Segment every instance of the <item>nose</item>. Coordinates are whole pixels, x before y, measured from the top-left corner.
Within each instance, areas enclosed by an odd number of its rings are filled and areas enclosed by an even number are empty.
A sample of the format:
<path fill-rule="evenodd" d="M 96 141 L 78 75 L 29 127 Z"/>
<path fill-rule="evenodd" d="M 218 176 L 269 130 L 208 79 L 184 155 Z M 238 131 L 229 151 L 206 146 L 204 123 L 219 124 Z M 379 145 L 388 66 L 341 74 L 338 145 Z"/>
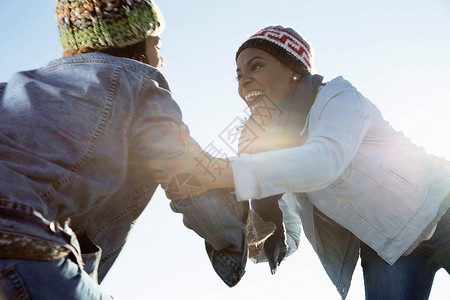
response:
<path fill-rule="evenodd" d="M 253 80 L 252 79 L 252 78 L 250 74 L 242 74 L 240 78 L 238 84 L 239 82 L 239 87 L 244 87 Z"/>
<path fill-rule="evenodd" d="M 238 92 L 241 98 L 245 101 L 245 95 L 244 97 L 245 88 L 251 83 L 253 79 L 252 78 L 249 74 L 242 74 L 239 79 L 238 82 Z"/>

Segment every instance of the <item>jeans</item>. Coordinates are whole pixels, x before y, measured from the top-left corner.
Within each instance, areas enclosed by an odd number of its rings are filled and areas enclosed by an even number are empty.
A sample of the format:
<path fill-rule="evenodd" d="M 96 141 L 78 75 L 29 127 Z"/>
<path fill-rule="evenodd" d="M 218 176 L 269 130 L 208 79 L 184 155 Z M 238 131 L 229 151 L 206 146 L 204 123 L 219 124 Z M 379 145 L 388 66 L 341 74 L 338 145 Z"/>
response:
<path fill-rule="evenodd" d="M 421 243 L 412 253 L 407 256 L 402 256 L 391 266 L 378 256 L 376 252 L 366 245 L 361 242 L 361 263 L 363 270 L 366 300 L 371 300 L 379 299 L 388 300 L 403 300 L 428 299 L 435 274 L 440 268 L 444 268 L 450 275 L 450 210 L 447 210 L 438 223 L 432 238 Z"/>
<path fill-rule="evenodd" d="M 69 300 L 109 300 L 113 298 L 101 291 L 100 286 L 84 271 L 67 257 L 49 261 L 6 259 L 0 259 L 0 300 L 14 299 L 19 300 L 58 300 L 62 299 Z"/>

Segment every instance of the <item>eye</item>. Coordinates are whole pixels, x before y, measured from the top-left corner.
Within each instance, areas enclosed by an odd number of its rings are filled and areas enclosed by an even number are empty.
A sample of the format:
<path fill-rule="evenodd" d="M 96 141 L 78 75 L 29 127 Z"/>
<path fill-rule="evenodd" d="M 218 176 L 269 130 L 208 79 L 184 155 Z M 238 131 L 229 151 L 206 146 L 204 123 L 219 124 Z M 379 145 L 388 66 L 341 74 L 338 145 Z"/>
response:
<path fill-rule="evenodd" d="M 251 66 L 252 71 L 254 71 L 261 68 L 262 66 L 263 68 L 262 64 L 256 63 Z"/>
<path fill-rule="evenodd" d="M 238 74 L 236 77 L 236 80 L 239 82 L 241 80 L 242 76 L 243 75 Z"/>

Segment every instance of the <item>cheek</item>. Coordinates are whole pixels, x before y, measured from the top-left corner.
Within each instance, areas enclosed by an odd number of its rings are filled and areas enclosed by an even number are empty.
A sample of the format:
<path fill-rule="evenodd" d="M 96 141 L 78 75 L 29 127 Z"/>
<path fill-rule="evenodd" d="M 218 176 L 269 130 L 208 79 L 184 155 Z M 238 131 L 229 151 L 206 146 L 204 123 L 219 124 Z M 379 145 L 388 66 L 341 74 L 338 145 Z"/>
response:
<path fill-rule="evenodd" d="M 162 58 L 158 55 L 159 56 L 156 56 L 150 64 L 151 65 L 156 68 L 158 69 L 158 68 L 162 67 L 163 63 L 163 62 Z"/>
<path fill-rule="evenodd" d="M 240 85 L 238 85 L 238 93 L 241 99 L 245 101 L 244 98 L 242 88 L 241 89 Z"/>
<path fill-rule="evenodd" d="M 273 93 L 275 93 L 277 97 L 280 101 L 284 101 L 290 92 L 292 87 L 291 84 L 291 77 L 289 76 L 283 76 L 282 74 L 277 78 L 272 80 L 271 88 Z"/>
<path fill-rule="evenodd" d="M 153 48 L 154 49 L 150 49 L 146 52 L 148 63 L 152 66 L 156 68 L 160 67 L 161 65 L 161 58 L 158 51 L 157 50 Z"/>

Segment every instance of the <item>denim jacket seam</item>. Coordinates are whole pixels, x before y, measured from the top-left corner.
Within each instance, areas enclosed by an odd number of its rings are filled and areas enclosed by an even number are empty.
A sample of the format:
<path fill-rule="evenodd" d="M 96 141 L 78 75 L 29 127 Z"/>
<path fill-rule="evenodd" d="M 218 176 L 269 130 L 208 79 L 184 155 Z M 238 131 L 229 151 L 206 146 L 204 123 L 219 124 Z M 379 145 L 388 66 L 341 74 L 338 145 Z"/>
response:
<path fill-rule="evenodd" d="M 106 255 L 101 258 L 100 262 L 103 263 L 104 263 L 111 258 L 117 256 L 117 252 L 118 254 L 123 248 L 126 243 L 126 240 L 124 240 L 120 245 L 120 246 L 113 251 L 110 252 Z M 103 248 L 102 250 L 104 250 Z"/>
<path fill-rule="evenodd" d="M 102 53 L 96 53 L 96 55 L 92 57 L 77 59 L 72 58 L 60 63 L 54 63 L 40 69 L 39 72 L 46 72 L 54 70 L 61 67 L 69 65 L 88 64 L 106 64 L 111 65 L 115 68 L 126 69 L 135 73 L 143 77 L 153 80 L 154 75 L 159 71 L 146 65 L 141 68 L 129 63 L 125 63 L 121 61 L 116 61 L 119 59 L 125 59 L 123 58 L 119 58 Z M 128 59 L 137 64 L 138 62 Z M 142 70 L 143 68 L 148 70 Z M 99 57 L 104 56 L 106 57 Z"/>
<path fill-rule="evenodd" d="M 132 206 L 130 206 L 126 209 L 122 210 L 118 213 L 113 216 L 113 217 L 108 219 L 107 221 L 102 224 L 102 226 L 93 232 L 92 233 L 92 237 L 94 238 L 106 228 L 111 224 L 115 223 L 116 221 L 121 219 L 125 216 L 133 212 L 136 209 Z"/>
<path fill-rule="evenodd" d="M 236 214 L 234 208 L 233 210 L 233 205 L 232 205 L 228 202 L 228 198 L 227 197 L 223 197 L 223 198 L 225 201 L 225 202 L 232 213 L 233 217 L 235 220 L 236 221 L 241 225 L 245 226 L 245 223 L 240 221 L 239 217 Z M 225 192 L 224 190 L 221 190 L 220 193 Z M 232 199 L 231 201 L 233 201 Z"/>
<path fill-rule="evenodd" d="M 345 184 L 346 187 L 356 192 L 368 200 L 373 204 L 375 204 L 368 195 L 357 189 L 356 189 L 351 185 L 344 181 L 341 183 Z M 356 214 L 367 222 L 368 222 L 365 218 L 352 209 L 349 210 Z M 372 225 L 373 224 L 367 223 L 370 224 L 377 232 L 381 233 L 377 228 Z M 389 215 L 385 213 L 385 210 L 378 210 L 387 216 L 389 216 Z M 375 205 L 378 207 L 379 207 L 379 205 Z M 346 204 L 344 203 L 343 203 L 344 205 Z"/>
<path fill-rule="evenodd" d="M 411 222 L 409 219 L 404 225 L 397 233 L 392 239 L 388 239 L 388 241 L 380 247 L 379 251 L 382 252 L 384 251 L 386 247 L 390 246 L 393 242 L 393 241 L 397 240 L 397 237 L 401 235 L 405 229 L 406 229 L 410 226 Z M 418 212 L 422 211 L 422 208 L 425 203 L 428 203 L 428 201 L 423 201 L 425 202 L 424 203 L 417 211 Z M 433 182 L 430 187 L 429 190 L 432 190 L 435 184 L 434 182 Z M 426 200 L 428 200 L 430 197 L 430 193 L 427 193 L 426 198 Z M 415 218 L 417 214 L 418 213 L 416 213 L 412 215 L 411 218 Z"/>
<path fill-rule="evenodd" d="M 217 251 L 216 249 L 216 258 L 224 263 L 233 269 L 233 271 L 238 271 L 238 272 L 242 271 L 242 269 L 239 263 L 234 260 L 225 253 L 221 251 Z"/>
<path fill-rule="evenodd" d="M 141 200 L 144 199 L 148 199 L 152 196 L 154 192 L 154 188 L 149 188 L 150 184 L 151 183 L 146 183 L 148 184 L 144 184 L 138 188 L 135 189 L 132 195 L 133 201 L 133 206 L 138 209 L 138 208 L 142 206 L 141 204 Z M 156 183 L 155 186 L 156 187 L 157 187 Z"/>
<path fill-rule="evenodd" d="M 74 177 L 76 173 L 84 164 L 90 156 L 95 150 L 98 141 L 102 133 L 105 129 L 107 125 L 112 112 L 114 96 L 121 68 L 116 68 L 113 74 L 111 84 L 108 90 L 108 95 L 102 115 L 98 124 L 97 125 L 95 130 L 90 139 L 89 144 L 87 148 L 78 162 L 73 165 L 70 169 L 70 173 L 64 177 L 56 181 L 51 182 L 49 188 L 39 196 L 43 199 L 47 198 L 59 187 L 71 181 Z"/>
<path fill-rule="evenodd" d="M 32 215 L 34 211 L 34 209 L 32 206 L 22 203 L 18 203 L 7 198 L 2 196 L 0 196 L 0 208 L 5 208 L 14 211 L 18 211 Z"/>
<path fill-rule="evenodd" d="M 391 218 L 391 216 L 389 212 L 379 205 L 375 204 L 377 203 L 373 201 L 371 201 L 371 197 L 370 197 L 365 193 L 359 189 L 356 188 L 347 181 L 345 180 L 341 180 L 341 183 L 352 190 L 362 195 L 367 199 L 373 204 L 376 205 L 379 210 L 380 211 L 388 217 Z M 382 186 L 384 185 L 375 177 L 368 174 L 368 173 L 354 165 L 353 165 L 352 169 L 359 173 L 361 175 L 359 176 L 364 176 L 365 178 L 369 178 L 374 181 L 377 185 Z M 397 201 L 401 200 L 397 196 L 390 191 L 390 190 L 386 189 L 386 193 L 388 193 L 392 198 L 397 200 Z M 409 211 L 410 209 L 406 207 Z"/>
<path fill-rule="evenodd" d="M 142 78 L 141 76 L 141 81 L 139 90 L 137 94 L 136 99 L 142 99 L 142 100 L 145 104 L 147 101 L 151 101 L 152 100 L 146 99 L 145 95 L 145 91 L 150 88 L 149 85 L 150 82 L 152 82 L 152 80 L 143 76 Z M 134 109 L 132 117 L 132 119 L 135 119 L 137 115 L 141 113 L 142 112 L 137 111 L 137 109 Z M 141 100 L 137 100 L 137 103 L 141 102 L 139 101 Z M 142 74 L 137 74 L 140 75 Z"/>
<path fill-rule="evenodd" d="M 228 197 L 222 195 L 229 189 L 216 189 L 219 194 L 221 198 L 226 204 L 229 209 L 228 211 L 232 214 L 234 220 L 238 222 L 241 225 L 245 226 L 245 223 L 240 221 L 239 217 L 235 212 L 234 207 L 233 205 L 229 203 L 229 201 Z M 177 212 L 181 212 L 189 209 L 196 209 L 198 200 L 199 198 L 197 197 L 193 197 L 195 198 L 187 198 L 190 199 L 195 199 L 193 203 L 191 205 L 187 206 L 181 206 L 181 207 L 176 204 L 175 205 L 176 210 L 177 208 Z M 236 198 L 233 200 L 237 202 Z M 241 203 L 240 201 L 238 204 Z"/>
<path fill-rule="evenodd" d="M 245 273 L 245 261 L 239 263 L 235 261 L 226 254 L 216 250 L 212 249 L 210 256 L 210 260 L 212 264 L 214 269 L 221 279 L 230 287 L 235 286 L 240 280 Z M 234 280 L 230 278 L 234 273 L 236 277 Z"/>
<path fill-rule="evenodd" d="M 133 199 L 132 204 L 127 207 L 127 208 L 122 210 L 118 213 L 116 214 L 101 225 L 98 229 L 93 232 L 92 233 L 92 238 L 94 238 L 100 233 L 110 226 L 109 225 L 114 223 L 118 220 L 122 219 L 123 217 L 127 215 L 132 214 L 134 218 L 138 217 L 137 210 L 138 212 L 139 207 L 141 207 L 140 200 L 151 196 L 151 193 L 147 191 L 141 192 L 141 190 L 147 189 L 147 185 L 139 189 L 137 189 L 133 195 Z"/>

